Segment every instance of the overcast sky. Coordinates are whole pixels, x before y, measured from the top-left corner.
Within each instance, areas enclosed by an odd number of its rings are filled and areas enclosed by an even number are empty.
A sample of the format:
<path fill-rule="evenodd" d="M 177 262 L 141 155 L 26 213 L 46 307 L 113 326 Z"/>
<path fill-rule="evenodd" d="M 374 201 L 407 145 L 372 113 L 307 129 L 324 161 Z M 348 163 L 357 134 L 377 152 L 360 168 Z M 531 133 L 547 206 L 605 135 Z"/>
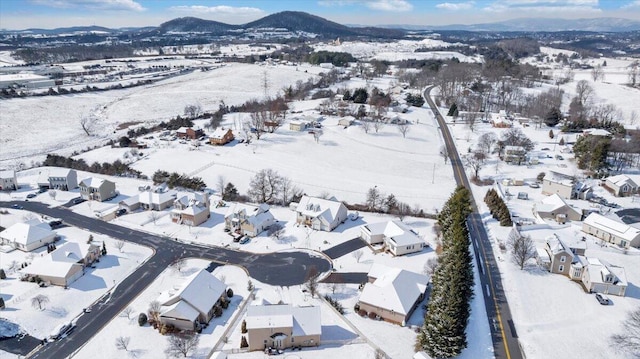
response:
<path fill-rule="evenodd" d="M 236 0 L 219 1 L 214 0 L 0 0 L 0 29 L 51 28 L 73 26 L 95 25 L 115 28 L 124 27 L 154 26 L 178 17 L 191 16 L 233 24 L 242 24 L 276 12 L 288 10 L 308 12 L 344 24 L 379 25 L 394 24 L 429 25 L 468 24 L 494 22 L 509 19 L 525 17 L 591 18 L 596 17 L 619 17 L 640 20 L 640 0 L 256 0 L 252 1 Z"/>

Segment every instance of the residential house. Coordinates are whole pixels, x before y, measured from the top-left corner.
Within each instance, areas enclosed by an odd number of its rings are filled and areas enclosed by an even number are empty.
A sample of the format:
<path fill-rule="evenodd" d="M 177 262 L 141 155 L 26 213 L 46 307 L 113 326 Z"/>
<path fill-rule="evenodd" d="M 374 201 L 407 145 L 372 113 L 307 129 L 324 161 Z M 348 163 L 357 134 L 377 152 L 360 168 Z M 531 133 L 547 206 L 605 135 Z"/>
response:
<path fill-rule="evenodd" d="M 54 242 L 56 237 L 56 232 L 52 231 L 50 225 L 36 220 L 25 223 L 16 223 L 0 232 L 0 243 L 3 245 L 8 245 L 16 249 L 28 252 Z"/>
<path fill-rule="evenodd" d="M 132 212 L 140 208 L 141 205 L 139 195 L 134 195 L 122 200 L 118 203 L 118 207 L 119 209 L 123 209 L 127 212 Z"/>
<path fill-rule="evenodd" d="M 173 203 L 174 209 L 171 211 L 170 216 L 172 222 L 192 226 L 197 226 L 207 221 L 210 216 L 210 204 L 208 194 L 204 192 L 186 192 L 177 195 Z"/>
<path fill-rule="evenodd" d="M 595 292 L 597 293 L 610 294 L 618 296 L 625 296 L 626 290 L 628 284 L 626 278 L 625 272 L 623 267 L 615 266 L 610 264 L 603 260 L 596 258 L 588 258 L 584 271 L 582 282 L 586 290 L 591 293 Z"/>
<path fill-rule="evenodd" d="M 604 129 L 596 129 L 592 128 L 590 129 L 584 129 L 582 133 L 583 136 L 589 135 L 594 136 L 608 137 L 612 135 L 610 132 Z"/>
<path fill-rule="evenodd" d="M 276 305 L 260 305 L 247 307 L 246 324 L 248 342 L 250 351 L 263 350 L 268 347 L 280 349 L 295 347 L 302 347 L 319 346 L 322 332 L 321 321 L 321 311 L 319 306 L 296 307 L 289 304 L 278 304 Z"/>
<path fill-rule="evenodd" d="M 258 206 L 236 203 L 230 205 L 225 216 L 225 229 L 238 233 L 252 237 L 259 235 L 263 231 L 269 228 L 275 221 L 275 219 L 269 210 L 270 209 L 268 204 L 262 204 Z"/>
<path fill-rule="evenodd" d="M 94 177 L 90 177 L 82 180 L 79 185 L 81 197 L 86 200 L 93 200 L 97 201 L 102 202 L 109 200 L 113 198 L 117 195 L 116 190 L 116 186 L 114 182 L 105 179 Z"/>
<path fill-rule="evenodd" d="M 573 183 L 568 180 L 557 181 L 545 178 L 543 181 L 542 190 L 542 194 L 549 195 L 555 194 L 559 195 L 562 199 L 571 199 L 573 192 Z"/>
<path fill-rule="evenodd" d="M 15 171 L 11 170 L 2 170 L 4 171 L 0 171 L 0 190 L 15 190 L 19 188 L 16 175 Z"/>
<path fill-rule="evenodd" d="M 572 198 L 575 199 L 588 200 L 593 197 L 593 188 L 589 185 L 583 182 L 577 182 L 573 185 L 573 189 Z"/>
<path fill-rule="evenodd" d="M 621 175 L 611 176 L 606 179 L 604 184 L 615 196 L 619 197 L 623 197 L 630 196 L 638 192 L 638 185 L 630 178 L 626 175 L 622 174 Z"/>
<path fill-rule="evenodd" d="M 391 252 L 394 256 L 402 255 L 421 251 L 427 245 L 423 239 L 412 229 L 402 222 L 398 220 L 393 220 L 386 222 L 368 224 L 361 226 L 361 238 L 370 244 L 376 244 L 383 243 L 387 250 Z"/>
<path fill-rule="evenodd" d="M 582 231 L 588 234 L 590 234 L 604 241 L 615 244 L 624 248 L 633 247 L 640 248 L 640 229 L 604 216 L 596 213 L 592 213 L 583 220 Z"/>
<path fill-rule="evenodd" d="M 541 203 L 534 204 L 533 209 L 534 215 L 541 219 L 551 219 L 556 221 L 559 223 L 564 223 L 568 220 L 573 221 L 580 221 L 582 218 L 582 212 L 572 207 L 561 197 L 557 194 L 554 194 L 542 199 Z"/>
<path fill-rule="evenodd" d="M 172 206 L 177 196 L 177 192 L 173 190 L 165 191 L 167 192 L 146 190 L 142 192 L 138 195 L 139 197 L 140 207 L 146 210 L 161 211 Z"/>
<path fill-rule="evenodd" d="M 67 242 L 52 252 L 41 258 L 33 261 L 30 265 L 20 270 L 25 277 L 37 277 L 47 283 L 66 287 L 83 275 L 86 267 L 91 265 L 100 255 L 100 246 L 93 244 Z"/>
<path fill-rule="evenodd" d="M 307 127 L 307 123 L 302 121 L 296 120 L 292 120 L 294 121 L 290 121 L 289 126 L 290 130 L 293 131 L 304 131 Z"/>
<path fill-rule="evenodd" d="M 545 249 L 550 259 L 550 267 L 548 268 L 551 273 L 562 274 L 571 278 L 579 280 L 581 273 L 578 274 L 572 271 L 572 262 L 580 263 L 579 256 L 584 256 L 586 248 L 585 242 L 579 242 L 568 244 L 554 233 L 554 235 L 546 239 Z"/>
<path fill-rule="evenodd" d="M 345 116 L 338 121 L 338 125 L 340 126 L 347 127 L 351 126 L 355 122 L 355 118 L 352 116 Z"/>
<path fill-rule="evenodd" d="M 202 129 L 190 127 L 181 127 L 176 131 L 176 135 L 178 138 L 185 139 L 189 139 L 194 140 L 199 138 L 204 135 L 204 131 Z"/>
<path fill-rule="evenodd" d="M 527 151 L 525 147 L 521 146 L 504 146 L 504 162 L 511 163 L 519 165 L 525 162 L 526 158 Z"/>
<path fill-rule="evenodd" d="M 496 114 L 497 113 L 491 113 L 491 123 L 493 127 L 500 128 L 509 128 L 512 126 L 512 122 L 507 116 L 505 111 L 501 110 L 500 113 Z"/>
<path fill-rule="evenodd" d="M 369 313 L 374 313 L 384 320 L 405 326 L 411 315 L 423 299 L 430 279 L 428 276 L 401 269 L 389 267 L 375 262 L 368 273 L 369 282 L 365 284 L 358 302 L 359 308 Z"/>
<path fill-rule="evenodd" d="M 226 129 L 222 127 L 219 127 L 210 135 L 209 140 L 210 144 L 215 145 L 224 145 L 234 140 L 234 136 L 231 129 Z"/>
<path fill-rule="evenodd" d="M 76 170 L 65 168 L 52 168 L 48 170 L 47 179 L 47 187 L 50 189 L 61 190 L 66 191 L 74 189 L 78 187 L 77 174 Z"/>
<path fill-rule="evenodd" d="M 312 229 L 330 232 L 346 220 L 348 213 L 346 206 L 341 202 L 334 198 L 326 199 L 304 195 L 300 200 L 296 210 L 296 223 L 311 227 Z"/>
<path fill-rule="evenodd" d="M 206 325 L 214 315 L 214 307 L 219 303 L 222 298 L 226 297 L 226 285 L 213 275 L 204 269 L 203 269 L 187 277 L 185 281 L 177 290 L 172 290 L 162 293 L 157 300 L 161 304 L 159 319 L 162 324 L 169 325 L 181 330 L 193 331 L 197 329 L 202 325 Z"/>

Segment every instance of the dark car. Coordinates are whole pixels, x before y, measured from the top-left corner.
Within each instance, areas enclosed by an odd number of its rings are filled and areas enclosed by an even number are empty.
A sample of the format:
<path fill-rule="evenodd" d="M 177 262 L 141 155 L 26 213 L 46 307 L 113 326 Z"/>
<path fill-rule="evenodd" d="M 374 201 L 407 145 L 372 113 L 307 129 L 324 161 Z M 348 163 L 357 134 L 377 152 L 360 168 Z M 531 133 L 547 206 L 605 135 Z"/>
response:
<path fill-rule="evenodd" d="M 35 198 L 36 196 L 36 194 L 35 193 L 31 193 L 26 196 L 28 198 Z"/>
<path fill-rule="evenodd" d="M 116 217 L 117 216 L 121 216 L 127 213 L 127 210 L 123 208 L 119 209 L 115 212 Z"/>
<path fill-rule="evenodd" d="M 610 303 L 610 299 L 605 295 L 598 293 L 596 293 L 595 297 L 601 305 L 609 305 Z"/>
<path fill-rule="evenodd" d="M 74 198 L 72 201 L 73 204 L 79 204 L 85 202 L 85 200 L 81 197 L 77 197 L 79 198 Z"/>
<path fill-rule="evenodd" d="M 23 209 L 23 206 L 17 204 L 13 204 L 11 207 L 15 209 Z"/>

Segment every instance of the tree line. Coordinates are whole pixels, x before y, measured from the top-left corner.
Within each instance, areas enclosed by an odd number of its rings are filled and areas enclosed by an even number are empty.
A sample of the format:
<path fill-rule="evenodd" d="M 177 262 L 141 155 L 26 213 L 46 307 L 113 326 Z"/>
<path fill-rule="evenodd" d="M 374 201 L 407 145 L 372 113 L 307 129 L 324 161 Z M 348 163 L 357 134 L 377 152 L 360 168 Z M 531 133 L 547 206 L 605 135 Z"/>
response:
<path fill-rule="evenodd" d="M 141 172 L 133 169 L 127 164 L 117 160 L 112 163 L 104 162 L 103 164 L 96 162 L 90 165 L 86 163 L 83 159 L 75 159 L 54 154 L 48 154 L 42 165 L 45 166 L 69 168 L 71 169 L 95 173 L 107 175 L 132 177 L 141 178 L 147 178 Z"/>

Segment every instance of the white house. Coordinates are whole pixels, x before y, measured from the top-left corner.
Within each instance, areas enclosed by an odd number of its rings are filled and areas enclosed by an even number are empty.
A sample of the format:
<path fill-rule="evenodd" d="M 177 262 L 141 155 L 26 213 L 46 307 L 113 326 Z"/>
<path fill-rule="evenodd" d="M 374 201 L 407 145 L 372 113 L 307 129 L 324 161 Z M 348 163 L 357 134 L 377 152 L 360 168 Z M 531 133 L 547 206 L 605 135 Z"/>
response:
<path fill-rule="evenodd" d="M 596 213 L 591 213 L 583 222 L 582 231 L 608 242 L 613 243 L 624 248 L 633 247 L 640 248 L 640 229 L 601 215 Z"/>
<path fill-rule="evenodd" d="M 611 190 L 615 196 L 620 197 L 629 196 L 634 193 L 638 192 L 638 185 L 630 178 L 626 175 L 623 174 L 619 175 L 613 176 L 606 178 L 605 182 L 605 186 Z"/>
<path fill-rule="evenodd" d="M 346 220 L 348 213 L 346 206 L 341 202 L 336 200 L 335 198 L 325 199 L 304 195 L 296 208 L 297 217 L 296 222 L 310 227 L 315 230 L 318 230 L 330 232 Z"/>
<path fill-rule="evenodd" d="M 392 221 L 369 224 L 364 225 L 360 227 L 361 231 L 361 238 L 370 244 L 384 243 L 385 247 L 395 256 L 421 251 L 426 245 L 425 241 L 412 229 L 402 222 L 398 220 L 392 220 Z"/>
<path fill-rule="evenodd" d="M 93 244 L 67 242 L 42 258 L 35 260 L 28 266 L 20 270 L 24 275 L 30 277 L 39 277 L 43 282 L 48 282 L 53 285 L 67 286 L 82 276 L 86 267 L 95 261 L 100 255 L 100 246 Z"/>
<path fill-rule="evenodd" d="M 15 171 L 11 170 L 2 170 L 4 171 L 0 171 L 0 190 L 14 190 L 18 189 L 18 184 L 16 175 Z"/>
<path fill-rule="evenodd" d="M 628 285 L 625 273 L 624 268 L 612 265 L 598 258 L 588 258 L 587 261 L 582 278 L 582 281 L 587 291 L 620 296 L 625 296 L 626 289 Z"/>
<path fill-rule="evenodd" d="M 549 179 L 543 179 L 542 190 L 542 194 L 549 195 L 557 194 L 562 198 L 567 199 L 571 199 L 573 192 L 573 183 L 569 180 L 565 180 L 557 181 Z"/>
<path fill-rule="evenodd" d="M 582 217 L 581 211 L 580 211 L 570 206 L 559 194 L 554 194 L 547 197 L 543 198 L 541 202 L 534 204 L 533 213 L 541 219 L 552 219 L 560 223 L 564 223 L 568 220 L 573 221 L 580 221 Z"/>
<path fill-rule="evenodd" d="M 368 274 L 369 282 L 365 284 L 358 302 L 359 308 L 369 313 L 374 313 L 386 321 L 402 325 L 404 326 L 415 309 L 423 299 L 430 279 L 428 276 L 405 270 L 396 268 L 389 267 L 374 262 Z"/>
<path fill-rule="evenodd" d="M 28 252 L 54 242 L 56 236 L 56 232 L 52 231 L 49 224 L 40 222 L 30 222 L 26 223 L 17 223 L 0 232 L 0 242 L 4 245 L 12 246 L 13 248 Z"/>
<path fill-rule="evenodd" d="M 161 304 L 160 313 L 160 322 L 182 330 L 195 330 L 202 324 L 208 323 L 211 319 L 213 315 L 215 306 L 226 293 L 226 285 L 206 270 L 202 269 L 188 277 L 180 288 L 161 293 L 157 301 Z"/>
<path fill-rule="evenodd" d="M 225 228 L 231 231 L 237 232 L 251 237 L 255 237 L 275 223 L 275 219 L 269 209 L 270 209 L 269 204 L 262 204 L 258 206 L 238 203 L 233 203 L 229 208 L 225 216 Z"/>
<path fill-rule="evenodd" d="M 138 194 L 139 199 L 140 207 L 147 210 L 162 211 L 162 210 L 170 207 L 173 203 L 177 196 L 177 191 L 171 190 L 164 192 L 159 192 L 148 190 L 142 192 Z"/>
<path fill-rule="evenodd" d="M 322 328 L 321 323 L 321 310 L 319 306 L 296 307 L 289 304 L 279 304 L 275 305 L 260 305 L 247 307 L 246 324 L 249 348 L 250 351 L 257 350 L 262 350 L 268 347 L 283 349 L 293 347 L 303 347 L 316 346 L 320 344 Z"/>

